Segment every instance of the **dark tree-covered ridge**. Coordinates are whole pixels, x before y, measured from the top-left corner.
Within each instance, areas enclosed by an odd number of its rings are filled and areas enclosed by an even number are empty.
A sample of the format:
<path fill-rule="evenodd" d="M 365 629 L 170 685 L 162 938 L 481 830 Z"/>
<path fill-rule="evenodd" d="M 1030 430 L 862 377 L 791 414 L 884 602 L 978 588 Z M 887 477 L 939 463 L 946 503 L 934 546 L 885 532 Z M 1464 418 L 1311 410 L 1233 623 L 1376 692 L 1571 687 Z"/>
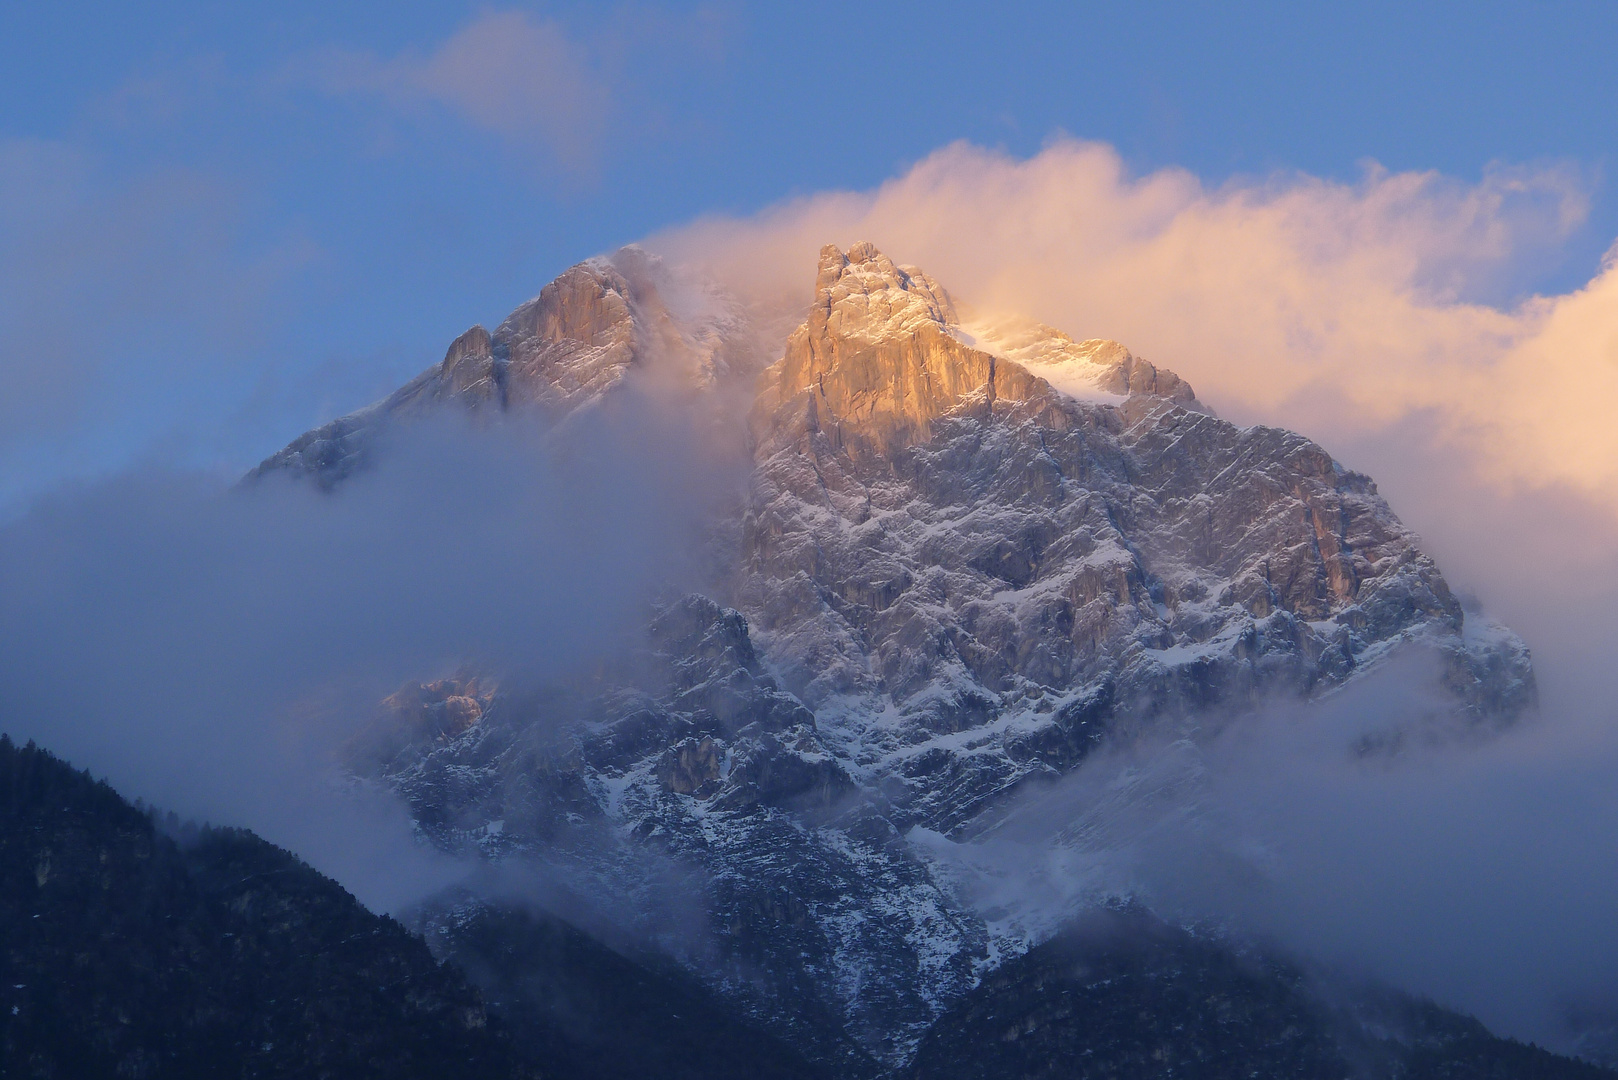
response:
<path fill-rule="evenodd" d="M 1322 979 L 1287 961 L 1159 921 L 1142 909 L 1095 911 L 1078 924 L 991 973 L 931 1028 L 906 1072 L 907 1080 L 1250 1080 L 1615 1080 L 1617 1073 L 1492 1034 L 1477 1020 L 1398 992 Z"/>
<path fill-rule="evenodd" d="M 461 974 L 436 962 L 424 943 L 391 918 L 373 915 L 338 885 L 289 854 L 242 830 L 205 828 L 183 846 L 157 829 L 152 818 L 111 789 L 40 749 L 0 737 L 0 1076 L 85 1080 L 98 1077 L 208 1078 L 495 1077 L 546 1075 L 520 1066 L 508 1037 Z"/>

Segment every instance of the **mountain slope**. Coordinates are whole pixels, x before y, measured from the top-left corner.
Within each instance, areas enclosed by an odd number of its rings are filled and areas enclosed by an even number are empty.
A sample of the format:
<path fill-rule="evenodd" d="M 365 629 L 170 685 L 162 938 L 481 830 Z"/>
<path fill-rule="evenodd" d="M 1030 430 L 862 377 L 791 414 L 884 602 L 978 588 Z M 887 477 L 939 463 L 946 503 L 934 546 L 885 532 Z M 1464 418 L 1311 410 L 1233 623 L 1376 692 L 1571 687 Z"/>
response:
<path fill-rule="evenodd" d="M 788 1080 L 814 1080 L 828 1075 L 787 1045 L 747 1023 L 693 975 L 670 962 L 641 963 L 610 950 L 573 926 L 541 912 L 473 903 L 433 926 L 435 951 L 465 971 L 489 998 L 491 1009 L 508 1021 L 517 1046 L 561 1075 L 589 1080 L 652 1075 L 663 1080 L 751 1080 L 763 1076 Z"/>
<path fill-rule="evenodd" d="M 278 849 L 241 830 L 205 830 L 184 847 L 156 830 L 152 820 L 109 789 L 35 748 L 0 737 L 0 1040 L 0 1073 L 21 1077 L 442 1077 L 466 1070 L 493 1077 L 550 1075 L 521 1066 L 503 1029 L 491 1023 L 480 998 L 455 971 L 438 966 L 423 943 L 391 919 L 374 917 L 338 886 Z"/>

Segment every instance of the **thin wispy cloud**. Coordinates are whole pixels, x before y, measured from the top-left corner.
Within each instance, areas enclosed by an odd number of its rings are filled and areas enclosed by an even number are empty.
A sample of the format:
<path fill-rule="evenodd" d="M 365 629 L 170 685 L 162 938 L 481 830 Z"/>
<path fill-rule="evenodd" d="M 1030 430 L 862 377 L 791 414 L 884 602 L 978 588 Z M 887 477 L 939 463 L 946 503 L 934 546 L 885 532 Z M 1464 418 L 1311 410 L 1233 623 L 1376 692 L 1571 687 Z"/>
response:
<path fill-rule="evenodd" d="M 429 50 L 408 49 L 390 57 L 330 48 L 305 59 L 299 77 L 336 95 L 372 97 L 406 114 L 428 108 L 441 109 L 523 151 L 536 152 L 567 172 L 586 172 L 598 159 L 603 135 L 615 107 L 614 92 L 602 72 L 599 54 L 556 21 L 536 18 L 518 10 L 484 14 Z"/>
<path fill-rule="evenodd" d="M 0 139 L 0 375 L 9 391 L 0 398 L 0 504 L 63 472 L 109 467 L 132 450 L 125 441 L 131 424 L 146 432 L 195 417 L 196 402 L 230 384 L 241 361 L 253 351 L 285 280 L 315 257 L 313 244 L 300 234 L 277 236 L 266 243 L 250 238 L 237 188 L 199 169 L 169 167 L 126 173 L 109 168 L 103 156 L 59 140 Z"/>
<path fill-rule="evenodd" d="M 389 55 L 332 47 L 305 54 L 282 71 L 281 81 L 313 87 L 339 97 L 379 102 L 402 117 L 423 117 L 436 109 L 494 137 L 509 149 L 573 178 L 592 176 L 613 143 L 667 137 L 678 125 L 669 117 L 662 88 L 712 70 L 723 55 L 727 20 L 705 5 L 681 14 L 638 8 L 623 9 L 600 21 L 589 35 L 576 33 L 559 21 L 517 10 L 487 11 L 438 43 Z"/>

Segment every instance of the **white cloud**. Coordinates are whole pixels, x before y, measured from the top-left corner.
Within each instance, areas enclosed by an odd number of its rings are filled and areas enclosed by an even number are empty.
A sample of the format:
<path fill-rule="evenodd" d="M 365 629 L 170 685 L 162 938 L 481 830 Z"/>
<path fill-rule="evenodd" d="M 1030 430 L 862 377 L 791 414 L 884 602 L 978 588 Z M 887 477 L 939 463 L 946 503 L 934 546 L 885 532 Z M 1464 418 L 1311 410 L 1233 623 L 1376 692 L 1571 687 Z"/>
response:
<path fill-rule="evenodd" d="M 575 179 L 591 177 L 612 150 L 657 143 L 700 129 L 703 118 L 687 112 L 676 116 L 672 89 L 703 80 L 722 67 L 734 21 L 719 7 L 704 4 L 678 11 L 628 4 L 591 20 L 585 33 L 520 10 L 492 10 L 480 15 L 437 44 L 388 55 L 330 47 L 301 57 L 280 73 L 281 82 L 312 86 L 333 95 L 379 100 L 399 114 L 414 117 L 440 110 L 473 127 L 489 133 L 511 150 Z"/>

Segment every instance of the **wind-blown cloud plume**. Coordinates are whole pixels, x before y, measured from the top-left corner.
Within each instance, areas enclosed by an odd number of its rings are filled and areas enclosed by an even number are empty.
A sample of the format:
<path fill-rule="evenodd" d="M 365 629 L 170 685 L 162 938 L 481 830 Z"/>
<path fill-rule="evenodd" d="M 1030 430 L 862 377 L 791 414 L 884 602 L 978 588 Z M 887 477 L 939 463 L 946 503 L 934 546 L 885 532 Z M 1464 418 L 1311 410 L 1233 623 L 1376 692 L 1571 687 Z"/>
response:
<path fill-rule="evenodd" d="M 1038 318 L 1080 337 L 1110 337 L 1189 378 L 1206 400 L 1237 420 L 1282 422 L 1327 441 L 1422 414 L 1446 439 L 1466 448 L 1489 479 L 1501 484 L 1565 484 L 1618 507 L 1618 436 L 1606 406 L 1618 392 L 1618 268 L 1609 260 L 1587 287 L 1567 296 L 1535 297 L 1502 308 L 1479 302 L 1530 248 L 1555 244 L 1583 219 L 1586 198 L 1577 176 L 1566 170 L 1496 171 L 1470 187 L 1430 174 L 1391 174 L 1372 168 L 1357 185 L 1291 175 L 1212 188 L 1177 168 L 1132 178 L 1108 146 L 1064 140 L 1025 161 L 961 144 L 939 151 L 874 192 L 825 194 L 790 203 L 750 220 L 708 220 L 654 238 L 654 247 L 718 265 L 745 287 L 801 291 L 817 245 L 863 237 L 926 270 L 969 303 Z"/>

